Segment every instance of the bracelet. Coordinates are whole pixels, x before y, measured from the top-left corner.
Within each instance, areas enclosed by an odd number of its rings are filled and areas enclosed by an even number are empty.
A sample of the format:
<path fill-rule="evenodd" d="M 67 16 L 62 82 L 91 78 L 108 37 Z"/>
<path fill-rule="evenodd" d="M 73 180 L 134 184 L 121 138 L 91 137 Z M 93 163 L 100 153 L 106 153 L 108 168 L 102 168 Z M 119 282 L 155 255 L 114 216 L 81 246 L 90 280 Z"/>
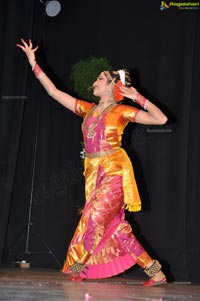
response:
<path fill-rule="evenodd" d="M 46 74 L 42 71 L 43 72 L 39 72 L 41 73 L 37 76 L 37 80 L 38 79 L 44 75 Z"/>
<path fill-rule="evenodd" d="M 135 100 L 140 106 L 146 110 L 146 106 L 147 106 L 148 99 L 147 99 L 139 93 L 137 91 L 136 95 L 136 99 Z"/>
<path fill-rule="evenodd" d="M 36 62 L 33 67 L 33 69 L 32 69 L 37 79 L 38 77 L 39 79 L 39 75 L 40 77 L 43 72 L 41 68 L 37 63 L 38 62 Z"/>

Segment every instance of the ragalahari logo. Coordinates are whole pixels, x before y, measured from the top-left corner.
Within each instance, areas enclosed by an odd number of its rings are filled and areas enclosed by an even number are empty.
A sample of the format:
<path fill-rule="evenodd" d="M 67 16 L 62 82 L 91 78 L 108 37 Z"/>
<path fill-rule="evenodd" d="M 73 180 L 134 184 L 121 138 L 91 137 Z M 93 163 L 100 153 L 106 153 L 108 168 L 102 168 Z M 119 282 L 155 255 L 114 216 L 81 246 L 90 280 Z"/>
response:
<path fill-rule="evenodd" d="M 172 1 L 168 3 L 164 2 L 166 1 L 161 1 L 160 10 L 163 11 L 170 8 L 176 8 L 180 10 L 191 9 L 189 10 L 193 9 L 191 10 L 196 10 L 200 9 L 200 2 L 172 2 Z"/>
<path fill-rule="evenodd" d="M 165 3 L 167 2 L 161 1 L 160 11 L 161 10 L 162 11 L 168 9 L 170 6 Z"/>

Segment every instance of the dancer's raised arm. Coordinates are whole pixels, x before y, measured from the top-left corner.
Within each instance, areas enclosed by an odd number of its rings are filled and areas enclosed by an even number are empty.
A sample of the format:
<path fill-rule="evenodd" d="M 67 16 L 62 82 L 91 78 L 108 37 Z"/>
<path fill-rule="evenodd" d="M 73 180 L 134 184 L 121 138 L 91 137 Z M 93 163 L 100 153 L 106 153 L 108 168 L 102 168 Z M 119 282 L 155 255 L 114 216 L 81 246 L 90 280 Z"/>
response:
<path fill-rule="evenodd" d="M 122 95 L 130 99 L 131 99 L 145 109 L 145 110 L 146 111 L 140 110 L 136 116 L 135 121 L 135 122 L 148 125 L 148 124 L 153 125 L 162 125 L 166 123 L 167 121 L 167 116 L 154 104 L 139 93 L 137 91 L 134 87 L 128 87 L 122 86 L 120 87 L 121 93 Z"/>
<path fill-rule="evenodd" d="M 33 49 L 33 45 L 31 39 L 29 39 L 29 43 L 25 42 L 22 38 L 21 41 L 22 44 L 17 44 L 17 47 L 21 48 L 24 53 L 25 51 L 25 53 L 30 64 L 35 75 L 49 95 L 61 104 L 70 110 L 73 111 L 75 110 L 75 105 L 76 99 L 70 95 L 56 88 L 54 84 L 43 71 L 37 63 L 36 61 L 35 54 L 36 50 L 37 52 L 38 46 L 34 48 Z"/>

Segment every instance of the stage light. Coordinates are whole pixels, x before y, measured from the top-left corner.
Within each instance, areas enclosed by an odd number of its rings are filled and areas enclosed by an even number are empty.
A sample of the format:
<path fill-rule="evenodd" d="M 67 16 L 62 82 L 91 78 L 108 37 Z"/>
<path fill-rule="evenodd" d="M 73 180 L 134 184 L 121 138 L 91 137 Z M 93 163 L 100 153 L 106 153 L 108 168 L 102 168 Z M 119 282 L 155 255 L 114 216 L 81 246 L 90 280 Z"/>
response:
<path fill-rule="evenodd" d="M 55 0 L 45 1 L 40 0 L 41 3 L 45 5 L 45 11 L 48 16 L 52 17 L 57 16 L 60 12 L 61 10 L 61 6 L 60 2 Z"/>

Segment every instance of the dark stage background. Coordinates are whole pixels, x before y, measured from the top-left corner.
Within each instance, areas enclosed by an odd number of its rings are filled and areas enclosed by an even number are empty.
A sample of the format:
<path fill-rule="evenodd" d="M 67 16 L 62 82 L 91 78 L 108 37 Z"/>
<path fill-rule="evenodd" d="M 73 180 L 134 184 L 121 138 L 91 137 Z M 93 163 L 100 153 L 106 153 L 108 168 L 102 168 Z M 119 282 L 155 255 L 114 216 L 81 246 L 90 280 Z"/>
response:
<path fill-rule="evenodd" d="M 24 54 L 16 45 L 22 36 L 25 40 L 31 37 L 35 44 L 40 46 L 37 55 L 37 60 L 58 87 L 75 95 L 70 75 L 73 64 L 92 55 L 106 57 L 115 68 L 128 67 L 132 72 L 134 85 L 144 95 L 160 106 L 169 118 L 169 122 L 163 126 L 128 125 L 124 135 L 123 144 L 133 163 L 143 203 L 143 211 L 133 214 L 127 213 L 127 217 L 133 227 L 134 232 L 151 255 L 159 258 L 170 280 L 200 282 L 200 242 L 199 238 L 200 226 L 199 218 L 200 206 L 200 141 L 199 137 L 200 95 L 199 88 L 200 68 L 200 23 L 198 10 L 180 10 L 171 7 L 161 12 L 159 1 L 124 1 L 119 4 L 115 1 L 61 1 L 62 9 L 57 17 L 49 17 L 45 15 L 43 4 L 38 0 L 1 1 L 0 20 L 0 64 L 1 76 L 0 125 L 0 255 L 1 266 L 20 260 L 28 260 L 32 266 L 56 268 L 60 269 L 65 259 L 66 251 L 79 217 L 77 212 L 84 202 L 84 179 L 82 174 L 83 168 L 80 156 L 82 136 L 80 128 L 81 119 L 67 110 L 48 96 L 34 76 Z M 135 267 L 126 273 L 140 273 Z"/>

